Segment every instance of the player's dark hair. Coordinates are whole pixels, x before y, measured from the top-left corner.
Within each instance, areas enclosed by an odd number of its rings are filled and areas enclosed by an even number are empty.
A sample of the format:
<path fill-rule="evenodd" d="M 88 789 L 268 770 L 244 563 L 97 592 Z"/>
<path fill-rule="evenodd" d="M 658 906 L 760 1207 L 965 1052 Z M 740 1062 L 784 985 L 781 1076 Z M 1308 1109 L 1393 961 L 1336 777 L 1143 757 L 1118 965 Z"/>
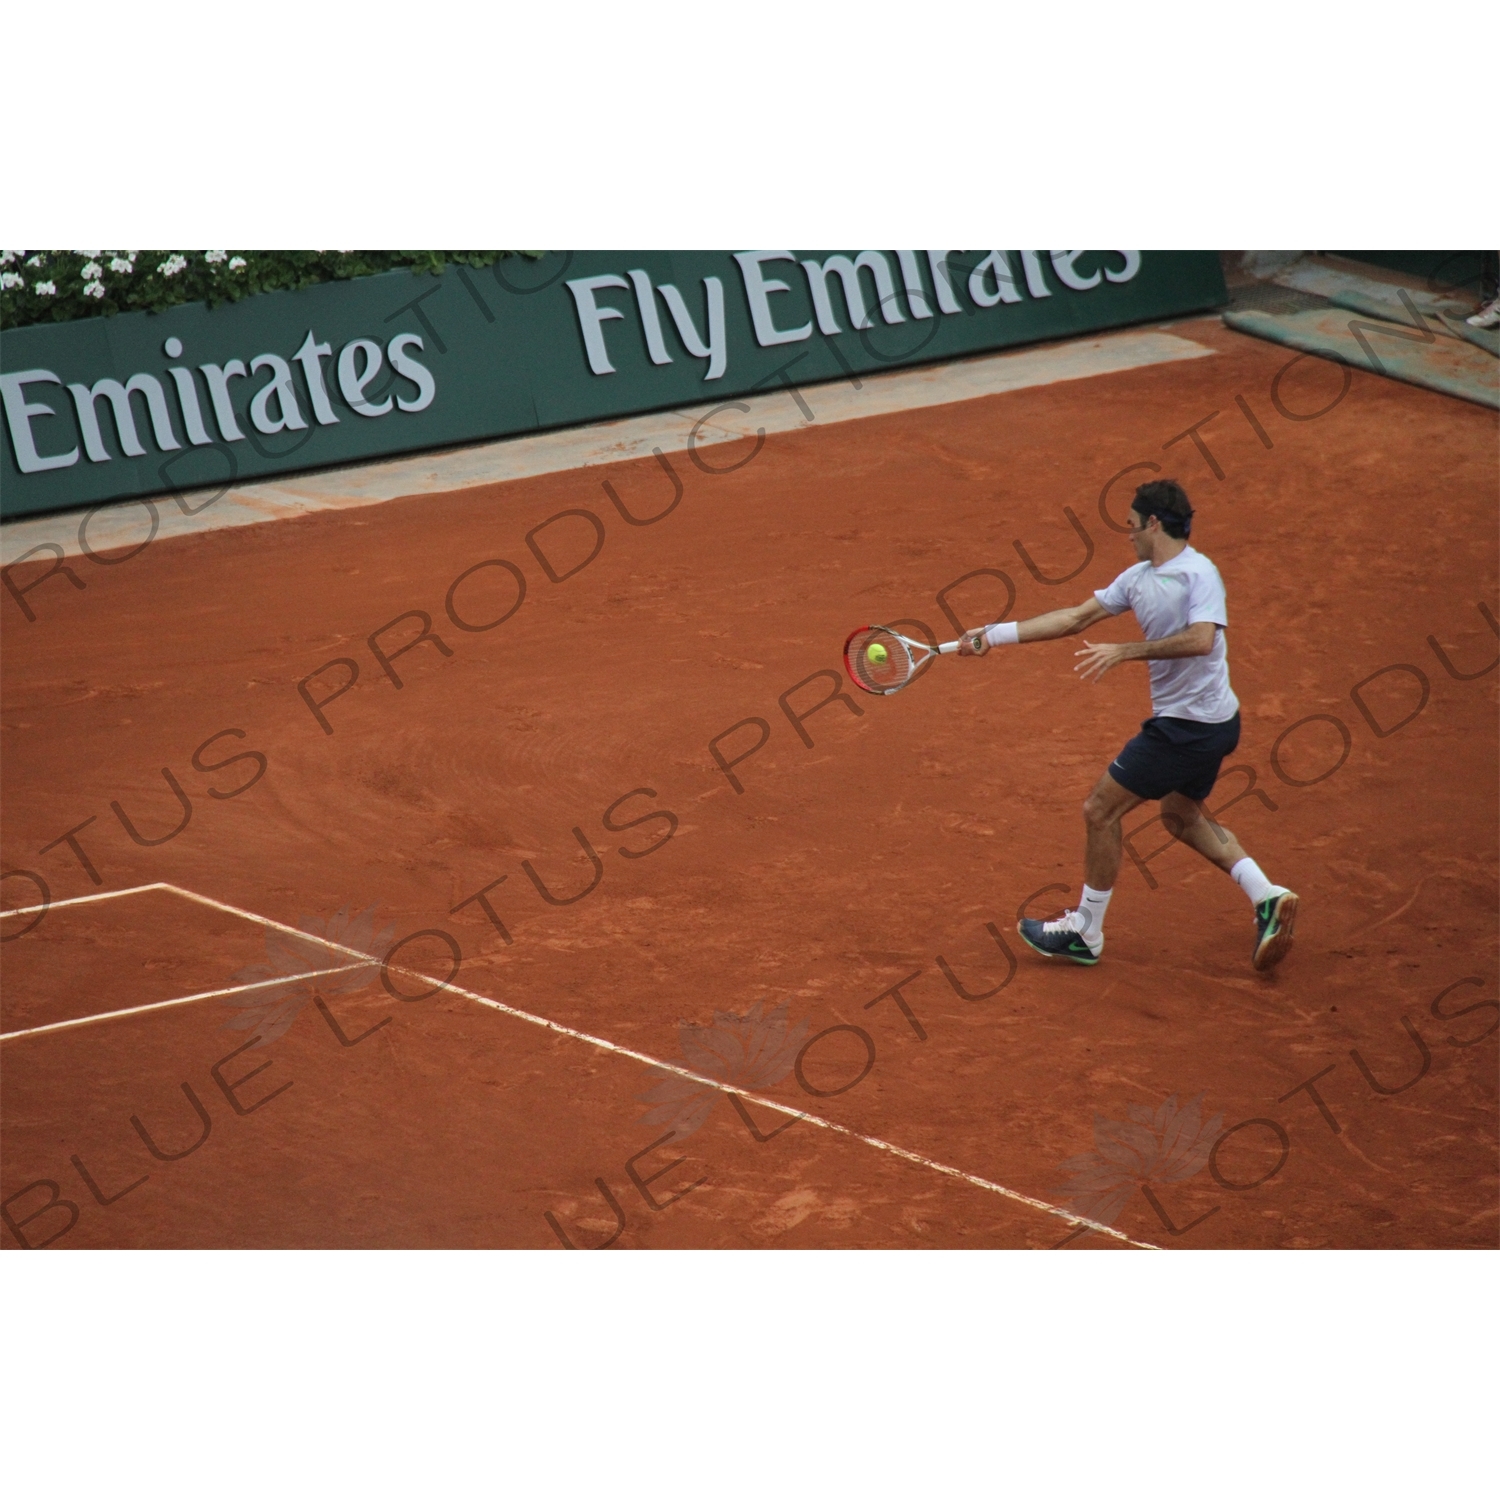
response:
<path fill-rule="evenodd" d="M 1131 506 L 1144 520 L 1155 515 L 1169 536 L 1175 539 L 1185 539 L 1190 535 L 1193 509 L 1184 490 L 1175 480 L 1158 480 L 1139 485 Z"/>

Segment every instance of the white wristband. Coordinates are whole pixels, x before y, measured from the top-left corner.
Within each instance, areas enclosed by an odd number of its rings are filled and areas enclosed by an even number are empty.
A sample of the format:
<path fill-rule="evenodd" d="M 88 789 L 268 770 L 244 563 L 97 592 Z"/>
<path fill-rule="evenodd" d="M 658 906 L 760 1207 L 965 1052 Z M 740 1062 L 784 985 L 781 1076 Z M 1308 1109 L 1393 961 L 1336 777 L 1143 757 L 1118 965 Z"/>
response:
<path fill-rule="evenodd" d="M 992 625 L 984 633 L 988 645 L 995 646 L 1006 644 L 1019 644 L 1019 623 L 1014 621 Z"/>

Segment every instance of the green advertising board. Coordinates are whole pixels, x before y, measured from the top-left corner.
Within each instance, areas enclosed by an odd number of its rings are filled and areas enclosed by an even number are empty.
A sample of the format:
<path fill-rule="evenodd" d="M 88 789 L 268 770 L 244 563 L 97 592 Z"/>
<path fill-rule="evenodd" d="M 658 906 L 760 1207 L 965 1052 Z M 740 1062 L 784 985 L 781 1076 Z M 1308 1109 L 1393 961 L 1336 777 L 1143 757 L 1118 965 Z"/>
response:
<path fill-rule="evenodd" d="M 537 261 L 504 259 L 483 270 L 451 265 L 439 277 L 398 272 L 264 295 L 210 309 L 201 304 L 0 331 L 5 436 L 0 515 L 11 517 L 144 496 L 210 489 L 274 475 L 670 408 L 705 408 L 758 392 L 843 378 L 1206 309 L 1227 300 L 1215 252 L 1055 251 L 552 252 Z"/>

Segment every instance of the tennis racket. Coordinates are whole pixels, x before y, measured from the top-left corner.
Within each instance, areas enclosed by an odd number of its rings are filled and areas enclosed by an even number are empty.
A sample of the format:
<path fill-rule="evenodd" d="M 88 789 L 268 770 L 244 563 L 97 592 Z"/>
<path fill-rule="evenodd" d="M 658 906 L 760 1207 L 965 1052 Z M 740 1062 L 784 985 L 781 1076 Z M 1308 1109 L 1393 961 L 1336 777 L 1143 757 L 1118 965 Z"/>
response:
<path fill-rule="evenodd" d="M 960 642 L 955 640 L 933 647 L 905 636 L 884 625 L 867 625 L 852 632 L 844 644 L 844 660 L 847 673 L 857 687 L 872 694 L 889 695 L 908 685 L 935 655 L 958 653 Z"/>

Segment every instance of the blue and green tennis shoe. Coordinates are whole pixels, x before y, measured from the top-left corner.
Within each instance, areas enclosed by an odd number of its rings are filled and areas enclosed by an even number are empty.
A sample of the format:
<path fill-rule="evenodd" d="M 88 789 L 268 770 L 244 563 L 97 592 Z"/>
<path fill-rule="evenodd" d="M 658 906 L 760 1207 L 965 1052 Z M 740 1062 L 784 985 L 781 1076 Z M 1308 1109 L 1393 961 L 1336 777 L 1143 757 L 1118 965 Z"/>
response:
<path fill-rule="evenodd" d="M 1088 966 L 1098 963 L 1103 949 L 1103 938 L 1089 939 L 1082 913 L 1071 909 L 1053 922 L 1023 917 L 1018 924 L 1018 933 L 1032 950 L 1046 957 L 1061 959 Z M 1273 888 L 1271 893 L 1255 907 L 1256 940 L 1252 955 L 1252 965 L 1258 971 L 1267 971 L 1282 961 L 1291 948 L 1299 898 L 1295 893 L 1284 888 Z"/>
<path fill-rule="evenodd" d="M 1295 893 L 1284 888 L 1275 887 L 1255 908 L 1255 918 L 1257 937 L 1252 956 L 1253 967 L 1258 971 L 1268 970 L 1280 962 L 1291 948 L 1299 897 Z"/>
<path fill-rule="evenodd" d="M 1052 921 L 1024 918 L 1019 921 L 1017 931 L 1028 946 L 1043 956 L 1063 959 L 1085 965 L 1096 964 L 1103 949 L 1102 935 L 1091 942 L 1085 935 L 1085 919 L 1080 911 L 1070 910 L 1060 918 Z"/>

